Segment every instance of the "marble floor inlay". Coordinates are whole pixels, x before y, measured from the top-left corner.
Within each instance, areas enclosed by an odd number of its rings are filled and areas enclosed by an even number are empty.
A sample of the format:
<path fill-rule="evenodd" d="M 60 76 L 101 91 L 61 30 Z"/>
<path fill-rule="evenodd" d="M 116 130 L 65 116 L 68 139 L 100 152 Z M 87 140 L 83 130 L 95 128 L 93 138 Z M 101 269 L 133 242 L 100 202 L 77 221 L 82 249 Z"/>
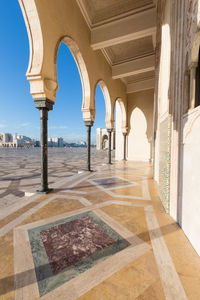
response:
<path fill-rule="evenodd" d="M 200 300 L 200 258 L 192 247 L 182 230 L 170 216 L 166 214 L 160 201 L 157 185 L 153 178 L 152 166 L 148 162 L 115 161 L 111 166 L 103 164 L 107 159 L 107 153 L 92 149 L 93 172 L 78 172 L 85 169 L 87 157 L 87 149 L 69 149 L 49 149 L 49 182 L 54 191 L 47 195 L 38 194 L 31 196 L 31 191 L 37 189 L 40 182 L 39 171 L 39 149 L 11 151 L 7 148 L 0 152 L 1 173 L 0 186 L 0 286 L 0 299 L 5 300 L 15 299 L 20 300 L 55 300 L 125 300 Z M 30 191 L 29 197 L 24 197 L 22 191 Z"/>
<path fill-rule="evenodd" d="M 130 243 L 124 239 L 115 231 L 98 217 L 97 215 L 90 211 L 79 215 L 31 229 L 28 231 L 37 280 L 39 291 L 41 296 L 54 289 L 63 283 L 68 281 L 110 256 L 128 247 Z"/>
<path fill-rule="evenodd" d="M 124 180 L 118 177 L 110 177 L 108 178 L 104 178 L 91 180 L 95 183 L 101 186 L 106 189 L 116 188 L 120 186 L 120 187 L 123 186 L 131 185 L 133 183 L 126 180 Z"/>
<path fill-rule="evenodd" d="M 41 231 L 40 234 L 41 237 L 46 250 L 46 252 L 50 262 L 51 268 L 53 274 L 57 274 L 64 269 L 89 256 L 97 251 L 102 249 L 114 243 L 114 240 L 105 233 L 98 225 L 93 222 L 91 218 L 87 217 L 84 217 L 70 222 Z"/>

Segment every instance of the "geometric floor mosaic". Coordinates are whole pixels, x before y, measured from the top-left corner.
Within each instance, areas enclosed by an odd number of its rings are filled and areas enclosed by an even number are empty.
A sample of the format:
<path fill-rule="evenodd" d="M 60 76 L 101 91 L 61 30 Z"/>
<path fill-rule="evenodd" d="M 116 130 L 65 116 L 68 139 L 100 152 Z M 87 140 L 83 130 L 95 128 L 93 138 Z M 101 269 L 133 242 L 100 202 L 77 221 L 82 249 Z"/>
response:
<path fill-rule="evenodd" d="M 133 183 L 126 180 L 124 180 L 118 177 L 109 177 L 107 178 L 96 179 L 92 180 L 92 181 L 102 187 L 106 189 L 116 188 L 126 186 L 133 185 Z"/>
<path fill-rule="evenodd" d="M 21 204 L 15 203 L 10 208 L 6 207 L 1 208 L 0 249 L 1 264 L 0 273 L 0 298 L 7 300 L 13 299 L 20 300 L 24 299 L 33 300 L 37 299 L 46 300 L 54 299 L 59 300 L 85 300 L 116 299 L 139 300 L 144 299 L 161 300 L 172 299 L 184 300 L 188 299 L 195 300 L 199 299 L 200 269 L 200 261 L 182 231 L 169 216 L 165 215 L 157 193 L 156 186 L 151 178 L 151 169 L 148 164 L 125 162 L 119 162 L 111 167 L 99 167 L 96 172 L 89 173 L 85 172 L 63 179 L 55 185 L 55 191 L 47 196 L 35 195 L 29 198 L 21 198 Z M 136 170 L 132 172 L 136 165 Z"/>
<path fill-rule="evenodd" d="M 98 217 L 95 213 L 90 211 L 77 215 L 32 229 L 28 230 L 29 237 L 34 264 L 38 287 L 40 296 L 42 296 L 87 270 L 116 253 L 130 246 L 129 242 L 123 238 L 115 231 Z"/>

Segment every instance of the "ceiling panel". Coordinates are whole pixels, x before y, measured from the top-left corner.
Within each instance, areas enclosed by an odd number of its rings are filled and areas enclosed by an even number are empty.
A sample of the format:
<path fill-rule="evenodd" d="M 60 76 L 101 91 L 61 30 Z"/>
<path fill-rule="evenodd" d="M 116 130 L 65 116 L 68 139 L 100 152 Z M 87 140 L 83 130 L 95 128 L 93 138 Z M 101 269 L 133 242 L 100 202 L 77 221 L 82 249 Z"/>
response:
<path fill-rule="evenodd" d="M 116 64 L 133 59 L 134 58 L 150 54 L 154 52 L 152 40 L 152 39 L 153 38 L 150 36 L 143 38 L 116 45 L 106 48 L 105 47 L 106 52 L 110 59 L 112 63 L 112 64 Z"/>
<path fill-rule="evenodd" d="M 96 23 L 102 22 L 123 14 L 126 14 L 134 10 L 137 10 L 142 8 L 145 6 L 149 5 L 153 5 L 153 0 L 82 0 L 82 2 L 86 9 L 92 25 Z"/>
<path fill-rule="evenodd" d="M 150 72 L 141 73 L 139 74 L 127 77 L 126 76 L 126 81 L 127 85 L 129 83 L 131 83 L 144 80 L 152 78 L 154 78 L 155 74 L 155 72 L 154 71 L 150 71 Z"/>

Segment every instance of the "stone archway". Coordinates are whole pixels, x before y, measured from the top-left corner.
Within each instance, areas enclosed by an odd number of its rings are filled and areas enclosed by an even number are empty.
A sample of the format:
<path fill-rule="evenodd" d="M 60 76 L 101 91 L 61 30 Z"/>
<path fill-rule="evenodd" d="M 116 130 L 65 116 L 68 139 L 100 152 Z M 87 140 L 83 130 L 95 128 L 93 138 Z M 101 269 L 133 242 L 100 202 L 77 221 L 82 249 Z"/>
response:
<path fill-rule="evenodd" d="M 56 45 L 54 61 L 55 67 L 55 76 L 57 79 L 57 57 L 59 49 L 60 46 L 62 42 L 67 45 L 76 63 L 79 73 L 81 79 L 82 87 L 82 92 L 83 96 L 82 100 L 82 104 L 83 120 L 86 121 L 94 121 L 95 115 L 95 108 L 91 107 L 91 93 L 89 77 L 88 73 L 87 68 L 80 50 L 77 44 L 71 37 L 67 36 L 60 38 Z"/>
<path fill-rule="evenodd" d="M 114 105 L 113 111 L 116 107 L 116 118 L 115 122 L 116 138 L 116 146 L 115 159 L 118 160 L 126 159 L 127 154 L 126 152 L 127 146 L 127 142 L 126 138 L 127 134 L 127 117 L 125 105 L 122 99 L 121 98 L 117 98 L 115 102 L 115 107 Z"/>
<path fill-rule="evenodd" d="M 102 137 L 102 149 L 104 150 L 108 149 L 108 135 L 106 134 L 105 133 Z"/>
<path fill-rule="evenodd" d="M 128 156 L 130 160 L 145 161 L 150 161 L 151 157 L 151 144 L 148 140 L 147 133 L 148 129 L 148 125 L 146 117 L 144 113 L 140 108 L 136 107 L 135 107 L 132 112 L 130 116 L 130 127 L 128 149 Z"/>
<path fill-rule="evenodd" d="M 108 129 L 112 129 L 114 124 L 114 121 L 112 117 L 111 101 L 110 94 L 106 85 L 104 81 L 102 80 L 100 80 L 96 83 L 94 91 L 96 91 L 97 85 L 99 85 L 102 91 L 104 98 L 105 102 L 106 114 L 105 118 L 106 128 Z"/>
<path fill-rule="evenodd" d="M 111 164 L 111 156 L 112 138 L 112 133 L 114 125 L 114 119 L 112 113 L 112 107 L 110 95 L 107 87 L 104 81 L 103 80 L 99 80 L 96 84 L 95 88 L 95 92 L 98 84 L 99 85 L 102 91 L 104 97 L 106 110 L 106 115 L 105 119 L 106 127 L 108 134 L 108 163 Z"/>

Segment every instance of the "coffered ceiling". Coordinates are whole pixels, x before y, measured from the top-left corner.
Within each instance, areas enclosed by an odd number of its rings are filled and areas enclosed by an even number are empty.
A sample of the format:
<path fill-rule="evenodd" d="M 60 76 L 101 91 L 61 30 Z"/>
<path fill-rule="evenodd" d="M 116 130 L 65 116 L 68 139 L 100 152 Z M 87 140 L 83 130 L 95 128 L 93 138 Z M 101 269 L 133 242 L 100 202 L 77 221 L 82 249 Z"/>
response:
<path fill-rule="evenodd" d="M 156 32 L 156 0 L 76 0 L 86 21 L 91 31 L 91 47 L 95 50 L 101 50 L 112 68 L 113 79 L 121 78 L 126 85 L 128 93 L 144 89 L 153 88 L 154 86 L 154 67 L 155 69 L 154 47 Z"/>

